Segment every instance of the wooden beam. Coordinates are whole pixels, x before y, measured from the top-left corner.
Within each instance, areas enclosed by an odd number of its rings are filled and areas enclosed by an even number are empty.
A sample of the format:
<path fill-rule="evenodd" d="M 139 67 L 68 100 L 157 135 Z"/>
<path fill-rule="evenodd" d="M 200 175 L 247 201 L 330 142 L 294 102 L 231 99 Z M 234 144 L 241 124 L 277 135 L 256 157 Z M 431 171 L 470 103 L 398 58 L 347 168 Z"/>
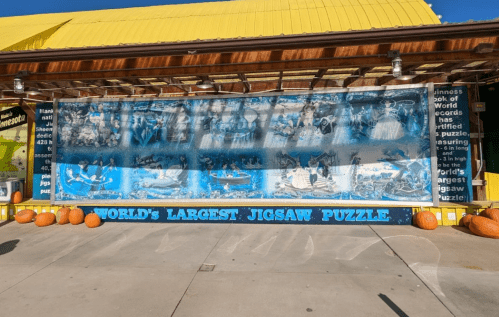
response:
<path fill-rule="evenodd" d="M 314 77 L 310 84 L 310 90 L 313 90 L 315 86 L 322 78 L 327 71 L 329 69 L 320 69 Z"/>
<path fill-rule="evenodd" d="M 19 105 L 27 115 L 30 120 L 35 121 L 35 116 L 36 116 L 35 112 L 32 107 L 31 107 L 27 104 L 26 103 L 22 97 L 19 102 Z"/>
<path fill-rule="evenodd" d="M 277 84 L 276 91 L 282 91 L 283 89 L 282 80 L 283 82 L 283 71 L 280 71 L 279 76 L 279 78 Z"/>
<path fill-rule="evenodd" d="M 395 79 L 390 73 L 389 75 L 387 75 L 377 78 L 376 82 L 376 86 L 382 86 Z"/>
<path fill-rule="evenodd" d="M 353 73 L 352 76 L 349 77 L 344 80 L 343 85 L 344 88 L 348 87 L 350 85 L 356 81 L 360 78 L 364 77 L 364 76 L 368 71 L 372 69 L 372 67 L 361 67 Z"/>
<path fill-rule="evenodd" d="M 251 86 L 248 82 L 246 77 L 245 74 L 239 73 L 238 72 L 238 76 L 242 83 L 243 83 L 244 87 L 244 93 L 249 93 L 251 90 Z"/>
<path fill-rule="evenodd" d="M 166 82 L 171 86 L 183 91 L 183 92 L 187 94 L 192 92 L 190 91 L 192 91 L 190 87 L 184 87 L 183 83 L 172 77 L 161 77 L 160 79 L 164 80 Z"/>
<path fill-rule="evenodd" d="M 292 69 L 309 69 L 363 67 L 370 67 L 390 65 L 391 61 L 388 57 L 366 56 L 356 56 L 344 57 L 291 59 L 278 61 L 271 60 L 269 54 L 260 54 L 256 53 L 248 53 L 248 59 L 240 59 L 249 62 L 235 62 L 227 64 L 214 64 L 208 59 L 200 58 L 196 60 L 190 60 L 188 64 L 181 65 L 171 57 L 153 57 L 144 59 L 144 63 L 148 62 L 147 67 L 126 70 L 120 60 L 110 60 L 105 63 L 95 63 L 92 68 L 82 71 L 83 63 L 55 62 L 43 72 L 33 72 L 30 76 L 30 81 L 79 80 L 86 80 L 108 78 L 128 78 L 161 77 L 211 75 L 216 74 L 239 73 L 281 71 L 288 71 Z M 495 51 L 491 53 L 477 54 L 470 50 L 444 53 L 440 52 L 433 52 L 421 54 L 402 54 L 403 62 L 409 64 L 434 63 L 447 63 L 470 62 L 479 60 L 492 61 L 499 61 L 499 52 Z M 11 83 L 17 72 L 24 69 L 39 69 L 39 63 L 12 64 L 7 67 L 0 67 L 0 82 Z"/>
<path fill-rule="evenodd" d="M 103 96 L 107 95 L 107 91 L 104 89 L 97 87 L 92 87 L 89 85 L 93 85 L 92 83 L 82 82 L 84 84 L 89 86 L 83 86 L 82 86 L 77 83 L 69 81 L 58 81 L 57 83 L 61 84 L 63 87 L 67 87 L 76 91 L 80 91 L 88 93 L 91 93 L 98 96 Z"/>

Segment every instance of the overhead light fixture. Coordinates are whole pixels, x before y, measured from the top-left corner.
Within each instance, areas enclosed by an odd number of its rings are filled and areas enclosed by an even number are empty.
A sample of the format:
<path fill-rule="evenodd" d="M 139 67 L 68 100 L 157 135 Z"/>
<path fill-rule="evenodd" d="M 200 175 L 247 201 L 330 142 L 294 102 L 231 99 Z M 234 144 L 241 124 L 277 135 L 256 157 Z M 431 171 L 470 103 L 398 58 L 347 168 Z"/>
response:
<path fill-rule="evenodd" d="M 39 89 L 35 88 L 31 88 L 24 92 L 28 95 L 41 95 L 42 93 Z"/>
<path fill-rule="evenodd" d="M 392 61 L 392 68 L 393 76 L 397 78 L 401 76 L 402 76 L 402 59 L 399 57 L 395 57 Z"/>
<path fill-rule="evenodd" d="M 24 92 L 24 83 L 22 79 L 17 77 L 15 78 L 14 79 L 14 92 L 17 94 L 23 94 Z"/>
<path fill-rule="evenodd" d="M 394 50 L 392 51 L 388 51 L 387 56 L 387 57 L 392 58 L 392 70 L 393 76 L 397 78 L 401 76 L 402 76 L 402 60 L 400 57 L 400 53 L 398 50 Z"/>
<path fill-rule="evenodd" d="M 214 87 L 213 82 L 211 80 L 207 79 L 203 80 L 202 80 L 196 83 L 196 86 L 201 89 L 209 89 Z"/>
<path fill-rule="evenodd" d="M 410 80 L 416 77 L 418 75 L 402 75 L 396 78 L 399 80 L 404 80 L 402 81 Z"/>

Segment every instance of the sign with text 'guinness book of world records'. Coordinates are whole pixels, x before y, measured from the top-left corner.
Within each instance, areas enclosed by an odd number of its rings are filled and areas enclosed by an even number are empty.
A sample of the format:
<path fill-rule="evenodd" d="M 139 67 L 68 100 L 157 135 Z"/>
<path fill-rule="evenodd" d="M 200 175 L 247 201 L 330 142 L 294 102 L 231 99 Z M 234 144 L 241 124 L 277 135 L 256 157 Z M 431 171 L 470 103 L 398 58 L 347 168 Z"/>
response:
<path fill-rule="evenodd" d="M 230 203 L 258 203 L 279 205 L 348 203 L 357 205 L 426 206 L 438 204 L 435 135 L 433 88 L 431 84 L 325 90 L 320 92 L 264 94 L 238 97 L 228 96 L 193 97 L 177 99 L 63 99 L 55 103 L 54 123 L 51 198 L 53 203 L 79 204 L 106 203 L 118 201 L 129 203 L 204 203 L 208 205 Z"/>
<path fill-rule="evenodd" d="M 439 198 L 440 202 L 470 202 L 473 200 L 471 159 L 470 129 L 467 87 L 463 86 L 450 87 L 440 87 L 435 89 L 435 101 L 436 142 L 438 163 L 438 176 Z"/>

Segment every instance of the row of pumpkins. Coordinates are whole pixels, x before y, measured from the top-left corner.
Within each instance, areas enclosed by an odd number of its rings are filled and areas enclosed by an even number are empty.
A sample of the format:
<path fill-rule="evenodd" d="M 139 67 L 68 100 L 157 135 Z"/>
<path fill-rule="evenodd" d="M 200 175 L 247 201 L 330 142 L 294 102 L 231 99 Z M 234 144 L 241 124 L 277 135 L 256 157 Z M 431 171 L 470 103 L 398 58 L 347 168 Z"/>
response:
<path fill-rule="evenodd" d="M 491 238 L 499 239 L 499 209 L 491 208 L 487 208 L 477 215 L 468 214 L 461 219 L 459 225 L 467 227 L 471 232 L 479 236 Z M 437 220 L 434 214 L 429 211 L 424 211 L 418 212 L 413 216 L 413 224 L 421 228 L 428 230 L 433 230 L 437 228 L 438 224 Z"/>
<path fill-rule="evenodd" d="M 42 227 L 51 225 L 55 223 L 62 225 L 70 223 L 73 225 L 77 225 L 84 222 L 90 228 L 98 227 L 101 223 L 99 216 L 95 213 L 91 213 L 85 216 L 83 210 L 79 208 L 75 208 L 71 209 L 67 207 L 60 208 L 56 214 L 49 212 L 45 212 L 38 214 L 35 211 L 28 209 L 20 211 L 15 215 L 15 220 L 19 223 L 29 223 L 34 220 L 35 225 Z"/>

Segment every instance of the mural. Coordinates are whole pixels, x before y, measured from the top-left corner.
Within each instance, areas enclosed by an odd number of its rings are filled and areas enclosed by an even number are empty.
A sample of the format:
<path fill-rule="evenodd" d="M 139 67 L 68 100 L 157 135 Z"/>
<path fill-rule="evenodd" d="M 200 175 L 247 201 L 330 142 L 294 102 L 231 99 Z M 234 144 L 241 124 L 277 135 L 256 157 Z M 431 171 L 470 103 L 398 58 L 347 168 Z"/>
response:
<path fill-rule="evenodd" d="M 334 93 L 324 93 L 234 98 L 218 98 L 171 100 L 71 101 L 58 103 L 57 166 L 53 174 L 56 181 L 54 196 L 55 201 L 106 199 L 140 200 L 159 199 L 307 199 L 425 202 L 433 202 L 430 144 L 428 88 L 420 86 L 402 89 L 370 90 L 351 90 Z"/>

